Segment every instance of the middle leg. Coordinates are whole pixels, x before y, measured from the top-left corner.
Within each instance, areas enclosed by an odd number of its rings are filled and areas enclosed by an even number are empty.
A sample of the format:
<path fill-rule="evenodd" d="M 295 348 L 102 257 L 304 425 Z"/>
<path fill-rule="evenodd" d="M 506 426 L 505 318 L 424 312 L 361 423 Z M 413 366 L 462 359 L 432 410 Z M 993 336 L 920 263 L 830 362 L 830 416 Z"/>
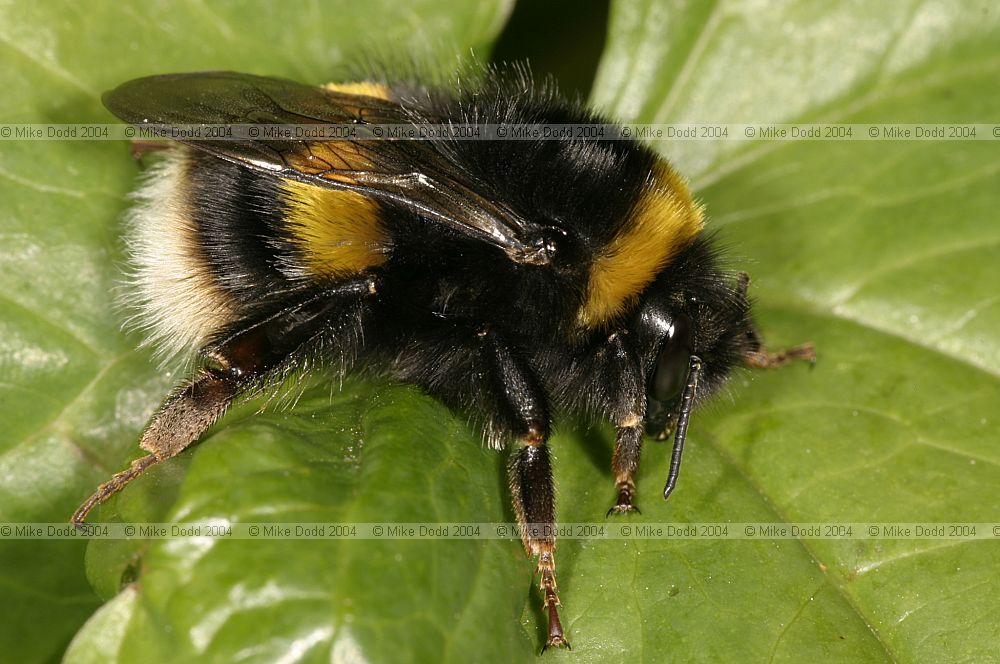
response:
<path fill-rule="evenodd" d="M 560 602 L 556 580 L 554 491 L 548 442 L 550 431 L 550 415 L 547 395 L 527 359 L 496 330 L 461 321 L 441 322 L 424 326 L 419 336 L 399 340 L 394 348 L 391 375 L 399 380 L 416 384 L 451 406 L 473 411 L 485 416 L 487 438 L 492 446 L 514 439 L 518 444 L 508 463 L 508 477 L 516 518 L 527 555 L 536 557 L 548 627 L 546 646 L 568 646 L 559 617 Z"/>
<path fill-rule="evenodd" d="M 543 391 L 530 368 L 498 334 L 486 331 L 483 335 L 486 343 L 485 351 L 493 370 L 498 394 L 499 416 L 504 420 L 499 424 L 515 433 L 519 446 L 510 459 L 508 469 L 513 505 L 526 552 L 538 560 L 537 567 L 548 624 L 546 646 L 568 646 L 557 609 L 561 605 L 556 578 L 554 488 L 549 449 L 547 443 L 550 431 L 550 418 Z"/>

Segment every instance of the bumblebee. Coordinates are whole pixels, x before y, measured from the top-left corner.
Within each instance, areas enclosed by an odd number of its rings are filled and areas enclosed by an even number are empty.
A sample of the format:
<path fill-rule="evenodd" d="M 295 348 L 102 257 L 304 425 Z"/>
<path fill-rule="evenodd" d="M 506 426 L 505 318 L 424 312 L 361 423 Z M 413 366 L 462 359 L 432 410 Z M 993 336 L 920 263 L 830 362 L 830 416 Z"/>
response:
<path fill-rule="evenodd" d="M 195 139 L 183 136 L 170 144 L 139 190 L 131 218 L 130 250 L 141 323 L 158 349 L 197 356 L 198 368 L 168 396 L 141 436 L 139 446 L 148 453 L 99 488 L 71 517 L 79 525 L 92 509 L 149 468 L 189 448 L 237 400 L 309 367 L 336 377 L 353 370 L 371 371 L 418 387 L 456 409 L 480 418 L 487 443 L 499 449 L 511 444 L 509 485 L 526 552 L 536 558 L 548 621 L 547 645 L 568 645 L 559 617 L 555 559 L 553 479 L 548 441 L 554 414 L 581 414 L 609 419 L 617 431 L 612 462 L 616 499 L 608 514 L 634 511 L 636 472 L 644 435 L 675 438 L 664 498 L 676 486 L 691 410 L 719 388 L 736 365 L 775 366 L 813 353 L 808 345 L 773 355 L 764 351 L 751 316 L 746 277 L 724 271 L 698 205 L 681 175 L 651 150 L 632 140 L 560 135 L 550 140 L 377 140 L 370 134 L 359 140 L 286 140 L 282 138 Z M 127 123 L 275 125 L 521 125 L 604 123 L 603 119 L 516 68 L 491 70 L 459 86 L 369 82 L 314 87 L 280 79 L 226 72 L 159 75 L 127 82 L 102 97 L 108 109 Z"/>

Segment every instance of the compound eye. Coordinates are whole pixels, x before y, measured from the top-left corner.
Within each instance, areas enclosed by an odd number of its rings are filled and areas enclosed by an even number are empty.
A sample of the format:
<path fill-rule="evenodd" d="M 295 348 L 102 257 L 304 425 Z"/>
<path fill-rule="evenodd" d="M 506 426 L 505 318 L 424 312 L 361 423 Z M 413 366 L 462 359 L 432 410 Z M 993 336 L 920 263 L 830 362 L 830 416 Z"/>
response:
<path fill-rule="evenodd" d="M 673 320 L 656 362 L 650 386 L 650 396 L 657 401 L 672 401 L 680 395 L 686 378 L 693 347 L 693 326 L 689 317 L 682 314 Z"/>

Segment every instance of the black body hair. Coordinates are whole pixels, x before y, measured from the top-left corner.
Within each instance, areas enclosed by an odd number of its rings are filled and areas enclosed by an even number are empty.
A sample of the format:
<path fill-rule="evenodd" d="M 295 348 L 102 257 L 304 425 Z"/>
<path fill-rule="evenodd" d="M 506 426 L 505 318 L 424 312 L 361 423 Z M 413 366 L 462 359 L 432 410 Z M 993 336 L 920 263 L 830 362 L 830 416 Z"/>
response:
<path fill-rule="evenodd" d="M 346 324 L 338 311 L 327 326 L 317 325 L 317 343 L 304 343 L 282 358 L 287 367 L 298 363 L 298 352 L 322 360 L 316 349 L 342 348 L 336 356 L 353 358 L 368 371 L 414 384 L 453 407 L 468 411 L 485 423 L 492 446 L 518 436 L 517 427 L 498 414 L 494 385 L 484 384 L 483 331 L 500 336 L 539 378 L 553 411 L 609 417 L 626 409 L 615 389 L 621 358 L 609 357 L 605 348 L 609 334 L 635 324 L 640 307 L 616 322 L 615 330 L 595 329 L 582 336 L 571 332 L 586 293 L 587 271 L 594 255 L 620 231 L 658 158 L 648 148 L 631 140 L 443 141 L 434 144 L 454 166 L 492 195 L 525 217 L 565 231 L 560 247 L 562 262 L 550 270 L 513 263 L 498 249 L 431 224 L 405 207 L 382 204 L 381 214 L 392 250 L 385 264 L 372 270 L 379 291 L 352 312 L 356 333 L 340 338 Z M 239 318 L 215 336 L 213 348 L 294 302 L 311 300 L 328 285 L 302 281 L 300 249 L 289 239 L 278 178 L 263 178 L 243 166 L 192 150 L 189 177 L 200 246 L 221 287 L 240 304 Z M 693 351 L 705 361 L 699 400 L 711 395 L 754 344 L 748 302 L 732 276 L 720 270 L 712 239 L 705 234 L 675 256 L 638 300 L 654 300 L 669 320 L 682 314 L 696 322 Z M 447 117 L 456 123 L 512 125 L 594 123 L 604 120 L 577 103 L 563 99 L 553 87 L 534 86 L 526 69 L 485 70 L 457 93 L 437 89 L 409 90 L 408 114 L 429 123 Z M 628 352 L 639 358 L 647 381 L 658 348 L 638 348 L 633 340 L 623 339 Z"/>

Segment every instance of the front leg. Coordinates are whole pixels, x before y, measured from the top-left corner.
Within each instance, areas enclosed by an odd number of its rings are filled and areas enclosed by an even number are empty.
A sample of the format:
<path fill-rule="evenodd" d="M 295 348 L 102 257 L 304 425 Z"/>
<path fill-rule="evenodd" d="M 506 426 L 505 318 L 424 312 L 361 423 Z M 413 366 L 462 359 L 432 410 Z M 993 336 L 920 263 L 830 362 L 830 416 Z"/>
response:
<path fill-rule="evenodd" d="M 617 497 L 616 503 L 608 510 L 607 516 L 639 511 L 633 503 L 636 491 L 634 478 L 638 468 L 641 453 L 646 403 L 645 389 L 638 359 L 626 342 L 627 337 L 619 332 L 610 336 L 606 345 L 600 352 L 601 368 L 593 373 L 604 382 L 601 389 L 606 390 L 604 409 L 609 415 L 616 428 L 616 439 L 612 462 L 612 469 L 615 478 Z"/>
<path fill-rule="evenodd" d="M 771 351 L 767 350 L 761 335 L 755 324 L 751 322 L 747 331 L 747 348 L 743 357 L 743 363 L 753 368 L 770 369 L 782 367 L 796 360 L 804 360 L 814 365 L 816 361 L 816 355 L 814 343 L 809 342 L 779 351 Z M 743 272 L 739 274 L 738 283 L 739 294 L 746 299 L 750 280 L 748 273 Z"/>
<path fill-rule="evenodd" d="M 616 437 L 615 448 L 612 460 L 612 469 L 615 475 L 617 498 L 616 503 L 607 511 L 607 516 L 614 514 L 623 514 L 640 511 L 633 503 L 636 492 L 634 477 L 638 467 L 641 453 L 643 430 L 641 417 L 630 417 L 616 425 Z"/>
<path fill-rule="evenodd" d="M 796 360 L 805 360 L 815 365 L 816 359 L 815 345 L 809 342 L 779 351 L 769 351 L 761 344 L 754 350 L 748 351 L 743 358 L 745 364 L 754 368 L 770 369 L 782 367 Z M 757 334 L 756 329 L 753 334 Z"/>

